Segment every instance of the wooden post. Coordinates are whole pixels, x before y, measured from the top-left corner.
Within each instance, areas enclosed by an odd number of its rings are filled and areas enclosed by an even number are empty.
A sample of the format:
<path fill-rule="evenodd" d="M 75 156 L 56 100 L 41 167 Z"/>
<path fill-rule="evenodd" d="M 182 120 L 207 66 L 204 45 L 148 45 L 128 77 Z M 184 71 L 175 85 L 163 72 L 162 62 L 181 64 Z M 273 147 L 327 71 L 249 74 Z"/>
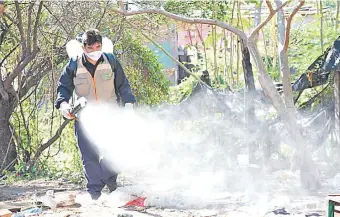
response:
<path fill-rule="evenodd" d="M 335 132 L 337 143 L 339 143 L 340 141 L 340 70 L 334 72 L 334 90 L 335 114 Z"/>

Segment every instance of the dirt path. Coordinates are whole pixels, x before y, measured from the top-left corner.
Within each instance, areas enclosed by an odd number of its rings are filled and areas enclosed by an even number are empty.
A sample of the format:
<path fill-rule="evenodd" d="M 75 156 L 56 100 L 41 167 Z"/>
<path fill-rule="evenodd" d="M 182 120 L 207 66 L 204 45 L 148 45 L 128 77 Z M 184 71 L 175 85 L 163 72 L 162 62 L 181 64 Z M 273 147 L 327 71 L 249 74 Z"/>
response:
<path fill-rule="evenodd" d="M 276 180 L 269 183 L 274 184 L 269 188 L 274 190 L 268 193 L 258 192 L 250 192 L 246 190 L 242 192 L 234 193 L 230 193 L 226 192 L 218 196 L 216 194 L 216 200 L 208 201 L 190 200 L 191 207 L 180 207 L 180 205 L 174 203 L 174 197 L 171 192 L 167 192 L 161 196 L 152 198 L 148 197 L 147 204 L 157 208 L 149 208 L 141 212 L 134 210 L 127 210 L 119 207 L 123 205 L 131 199 L 121 195 L 130 186 L 123 186 L 116 191 L 110 194 L 104 192 L 100 200 L 93 204 L 86 200 L 81 186 L 60 181 L 36 180 L 34 181 L 17 182 L 9 186 L 0 183 L 0 209 L 7 208 L 10 204 L 14 204 L 19 202 L 23 204 L 21 208 L 34 207 L 34 199 L 43 195 L 49 190 L 53 190 L 57 194 L 73 194 L 77 196 L 76 201 L 82 205 L 65 208 L 47 209 L 42 212 L 39 216 L 56 217 L 89 217 L 112 216 L 116 217 L 123 214 L 131 214 L 123 216 L 129 217 L 133 216 L 148 217 L 152 216 L 157 217 L 210 217 L 214 216 L 223 217 L 230 217 L 235 216 L 239 217 L 264 216 L 266 212 L 273 210 L 274 205 L 278 208 L 285 207 L 288 212 L 298 214 L 297 216 L 306 216 L 306 213 L 314 213 L 319 214 L 313 216 L 325 216 L 325 208 L 326 210 L 325 197 L 332 191 L 327 187 L 313 196 L 296 193 L 299 188 L 286 180 L 281 184 Z M 148 188 L 145 192 L 151 192 L 153 188 Z M 265 215 L 269 217 L 274 215 Z M 153 206 L 153 204 L 161 204 Z"/>
<path fill-rule="evenodd" d="M 56 192 L 71 190 L 80 190 L 82 186 L 77 186 L 77 185 L 62 181 L 55 181 L 40 179 L 36 180 L 30 181 L 18 181 L 10 185 L 5 184 L 0 182 L 0 201 L 11 201 L 26 200 L 34 195 L 38 196 L 44 194 L 49 190 L 53 190 Z"/>
<path fill-rule="evenodd" d="M 174 216 L 179 217 L 198 216 L 217 215 L 216 211 L 210 211 L 204 210 L 200 211 L 196 210 L 189 210 L 181 211 L 173 209 L 159 209 L 151 208 L 147 210 L 140 211 L 119 208 L 117 207 L 123 205 L 124 201 L 117 202 L 118 198 L 114 195 L 110 195 L 104 192 L 101 200 L 94 204 L 85 204 L 80 207 L 59 208 L 46 210 L 41 213 L 40 216 L 55 217 L 72 217 L 117 216 L 120 214 L 129 214 L 135 217 L 148 217 L 152 216 L 157 217 L 161 217 L 165 216 L 170 217 Z M 45 195 L 47 191 L 52 190 L 60 194 L 74 194 L 78 195 L 81 201 L 84 193 L 81 189 L 81 187 L 76 185 L 61 181 L 52 181 L 40 179 L 41 180 L 27 181 L 22 181 L 7 185 L 0 183 L 0 209 L 7 208 L 24 208 L 35 207 L 34 202 L 34 198 Z M 200 212 L 205 215 L 197 214 Z"/>

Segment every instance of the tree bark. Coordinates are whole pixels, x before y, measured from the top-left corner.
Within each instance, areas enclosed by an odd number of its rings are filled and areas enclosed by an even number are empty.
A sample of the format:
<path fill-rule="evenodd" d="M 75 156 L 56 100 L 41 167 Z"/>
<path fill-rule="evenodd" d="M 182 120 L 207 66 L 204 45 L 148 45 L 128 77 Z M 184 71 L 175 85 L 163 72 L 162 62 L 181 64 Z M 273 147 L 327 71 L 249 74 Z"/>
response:
<path fill-rule="evenodd" d="M 288 113 L 288 114 L 290 117 L 291 124 L 295 123 L 296 122 L 295 113 L 295 107 L 293 99 L 293 94 L 291 86 L 291 81 L 289 68 L 288 59 L 288 55 L 286 51 L 282 49 L 279 53 L 280 70 L 282 75 L 282 80 L 283 88 L 285 103 Z"/>
<path fill-rule="evenodd" d="M 285 37 L 285 22 L 284 13 L 282 9 L 277 12 L 277 18 L 278 32 L 278 36 L 279 42 L 283 45 Z M 277 7 L 281 6 L 282 5 L 282 1 L 280 0 L 275 0 L 275 3 Z"/>
<path fill-rule="evenodd" d="M 244 128 L 248 128 L 248 132 L 252 130 L 254 126 L 255 116 L 254 100 L 255 86 L 252 65 L 250 60 L 250 56 L 249 49 L 245 46 L 245 42 L 242 40 L 240 40 L 241 45 L 242 57 L 242 63 L 244 74 L 246 92 L 245 97 L 245 106 L 246 110 L 245 115 L 245 123 L 247 124 Z M 248 152 L 249 160 L 251 163 L 255 163 L 255 155 L 256 147 L 254 143 L 252 143 L 245 138 L 245 142 L 248 148 Z M 250 132 L 251 134 L 252 136 L 252 132 Z"/>
<path fill-rule="evenodd" d="M 12 136 L 12 132 L 11 132 L 9 119 L 13 111 L 13 109 L 10 103 L 10 101 L 7 101 L 2 98 L 0 98 L 0 149 L 0 171 L 7 166 L 16 159 L 17 155 L 16 148 L 14 142 L 14 137 Z"/>

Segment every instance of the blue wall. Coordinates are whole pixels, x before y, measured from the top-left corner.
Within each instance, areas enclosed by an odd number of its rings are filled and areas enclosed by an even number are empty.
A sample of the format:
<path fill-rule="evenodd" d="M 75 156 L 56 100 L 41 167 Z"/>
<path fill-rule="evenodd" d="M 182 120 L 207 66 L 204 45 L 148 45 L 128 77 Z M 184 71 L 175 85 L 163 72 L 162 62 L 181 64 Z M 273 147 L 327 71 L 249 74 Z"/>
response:
<path fill-rule="evenodd" d="M 163 68 L 177 68 L 177 64 L 161 50 L 153 44 L 148 42 L 147 47 L 152 50 L 155 55 L 158 56 L 158 60 L 163 66 Z M 161 42 L 163 43 L 159 43 L 162 47 L 164 49 L 168 52 L 173 55 L 173 57 L 177 58 L 173 48 L 172 47 L 171 42 Z"/>

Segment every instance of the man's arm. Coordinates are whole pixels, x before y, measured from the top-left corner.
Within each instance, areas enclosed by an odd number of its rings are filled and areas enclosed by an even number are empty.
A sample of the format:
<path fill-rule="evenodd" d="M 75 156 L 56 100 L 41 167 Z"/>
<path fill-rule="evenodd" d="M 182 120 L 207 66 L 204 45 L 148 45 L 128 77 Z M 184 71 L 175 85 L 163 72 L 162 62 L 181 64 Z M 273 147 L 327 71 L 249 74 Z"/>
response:
<path fill-rule="evenodd" d="M 73 80 L 75 71 L 77 66 L 75 61 L 71 59 L 70 59 L 69 63 L 66 66 L 61 74 L 61 75 L 58 81 L 57 94 L 57 98 L 55 102 L 55 106 L 58 110 L 60 108 L 60 104 L 63 102 L 67 102 L 68 103 L 70 98 L 71 98 L 74 88 Z"/>
<path fill-rule="evenodd" d="M 136 101 L 135 97 L 133 94 L 128 80 L 120 63 L 116 57 L 112 54 L 107 54 L 109 60 L 112 65 L 113 63 L 114 70 L 114 74 L 115 78 L 114 81 L 115 89 L 118 99 L 122 101 L 123 102 L 121 102 L 123 106 L 127 103 L 135 103 Z"/>

